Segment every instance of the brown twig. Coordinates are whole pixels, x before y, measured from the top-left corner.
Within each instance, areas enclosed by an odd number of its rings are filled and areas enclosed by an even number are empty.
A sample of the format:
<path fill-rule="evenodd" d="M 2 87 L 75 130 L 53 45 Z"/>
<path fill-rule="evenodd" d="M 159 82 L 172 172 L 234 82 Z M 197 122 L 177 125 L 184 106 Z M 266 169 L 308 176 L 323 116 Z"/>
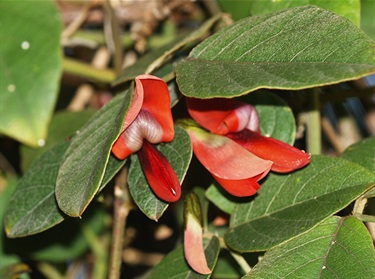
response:
<path fill-rule="evenodd" d="M 127 217 L 132 207 L 129 198 L 127 187 L 127 174 L 128 170 L 125 166 L 118 175 L 116 179 L 114 190 L 114 215 L 112 236 L 111 255 L 108 279 L 116 279 L 120 278 L 122 258 L 123 251 L 124 235 Z"/>

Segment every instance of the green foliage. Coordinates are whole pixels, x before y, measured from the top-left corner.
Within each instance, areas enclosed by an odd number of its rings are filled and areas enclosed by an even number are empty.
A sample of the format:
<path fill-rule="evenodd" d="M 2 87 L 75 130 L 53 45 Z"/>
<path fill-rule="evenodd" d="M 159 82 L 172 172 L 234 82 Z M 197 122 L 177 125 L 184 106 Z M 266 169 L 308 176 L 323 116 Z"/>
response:
<path fill-rule="evenodd" d="M 64 156 L 59 171 L 56 183 L 56 198 L 61 210 L 70 216 L 76 217 L 81 216 L 83 212 L 98 191 L 103 178 L 110 154 L 112 145 L 120 133 L 127 110 L 130 106 L 131 98 L 131 94 L 120 94 L 114 98 L 102 109 L 95 114 L 72 140 L 70 145 Z"/>
<path fill-rule="evenodd" d="M 63 221 L 64 215 L 59 209 L 56 203 L 55 194 L 55 186 L 57 175 L 62 157 L 69 146 L 68 142 L 59 144 L 41 155 L 25 175 L 20 180 L 10 200 L 5 217 L 5 227 L 8 237 L 19 237 L 37 233 L 45 230 Z"/>
<path fill-rule="evenodd" d="M 310 229 L 333 214 L 344 208 L 371 187 L 375 185 L 375 174 L 360 166 L 340 159 L 316 155 L 312 157 L 310 165 L 303 169 L 287 175 L 269 175 L 259 191 L 259 196 L 251 203 L 239 204 L 231 218 L 231 227 L 225 237 L 227 245 L 233 249 L 242 252 L 259 251 L 268 249 Z"/>
<path fill-rule="evenodd" d="M 193 49 L 186 61 L 179 63 L 176 69 L 177 82 L 183 95 L 191 97 L 206 98 L 240 96 L 260 88 L 285 89 L 299 90 L 358 78 L 375 72 L 375 54 L 372 41 L 354 25 L 350 22 L 332 13 L 313 6 L 304 6 L 273 13 L 251 17 L 237 22 L 215 34 Z"/>
<path fill-rule="evenodd" d="M 93 110 L 84 110 L 79 112 L 65 111 L 57 112 L 53 117 L 48 127 L 48 137 L 44 146 L 40 148 L 33 148 L 26 145 L 21 145 L 22 169 L 24 172 L 28 169 L 33 161 L 41 154 L 48 149 L 56 144 L 64 141 L 75 135 L 75 134 L 88 120 L 92 116 L 94 112 Z"/>
<path fill-rule="evenodd" d="M 168 159 L 182 186 L 182 200 L 171 205 L 159 199 L 149 186 L 136 153 L 124 160 L 118 160 L 111 153 L 112 146 L 120 133 L 134 96 L 132 80 L 139 74 L 150 73 L 166 79 L 171 96 L 171 104 L 174 120 L 189 117 L 184 102 L 184 96 L 200 98 L 236 98 L 254 106 L 259 116 L 261 134 L 293 145 L 296 138 L 296 114 L 311 109 L 300 90 L 334 84 L 356 79 L 375 72 L 375 43 L 358 28 L 358 24 L 371 36 L 370 18 L 358 0 L 328 1 L 317 0 L 245 1 L 219 1 L 224 12 L 230 12 L 237 21 L 231 24 L 225 14 L 217 13 L 194 30 L 169 39 L 166 45 L 151 49 L 131 66 L 119 73 L 111 85 L 91 80 L 93 86 L 102 91 L 112 86 L 113 92 L 122 91 L 95 113 L 90 109 L 79 112 L 61 111 L 53 113 L 58 91 L 62 61 L 60 45 L 61 22 L 53 1 L 46 1 L 37 5 L 31 1 L 16 2 L 0 1 L 4 41 L 0 48 L 1 67 L 0 106 L 1 117 L 0 128 L 5 144 L 11 139 L 21 142 L 19 166 L 12 170 L 0 156 L 0 219 L 5 229 L 0 235 L 0 277 L 28 271 L 22 259 L 51 264 L 60 272 L 65 268 L 62 263 L 90 258 L 94 267 L 92 274 L 104 274 L 108 267 L 107 250 L 122 260 L 123 245 L 116 238 L 126 237 L 125 246 L 131 246 L 136 239 L 144 246 L 148 239 L 140 221 L 151 222 L 156 227 L 165 222 L 173 232 L 173 236 L 160 242 L 164 252 L 172 250 L 153 268 L 146 273 L 147 278 L 261 278 L 345 278 L 375 278 L 375 253 L 373 243 L 363 221 L 374 220 L 371 198 L 375 196 L 375 137 L 370 137 L 353 144 L 339 156 L 313 155 L 310 164 L 299 170 L 284 174 L 271 173 L 260 180 L 260 189 L 253 197 L 235 197 L 227 193 L 193 157 L 193 147 L 188 132 L 176 125 L 173 142 L 156 144 L 158 149 Z M 183 230 L 182 204 L 191 191 L 196 192 L 201 204 L 205 254 L 213 275 L 202 275 L 194 272 L 186 262 L 180 234 Z M 15 174 L 19 169 L 25 172 L 19 179 L 9 179 L 8 172 Z M 111 231 L 112 224 L 122 224 L 128 231 Z M 143 219 L 128 212 L 135 207 L 147 217 Z M 288 102 L 297 95 L 286 90 L 298 91 L 298 104 Z M 297 145 L 303 147 L 303 132 L 299 131 Z M 368 10 L 373 4 L 366 0 L 361 2 Z M 86 65 L 77 70 L 89 68 L 96 73 L 94 67 Z M 105 69 L 112 77 L 116 73 L 110 69 Z M 246 170 L 254 166 L 237 166 Z M 91 253 L 90 257 L 81 257 L 86 252 Z M 364 210 L 368 198 L 370 203 Z"/>
<path fill-rule="evenodd" d="M 371 238 L 365 226 L 357 219 L 353 217 L 343 218 L 335 217 L 331 217 L 310 231 L 286 242 L 268 251 L 260 263 L 254 267 L 254 269 L 243 278 L 336 278 L 373 278 L 375 275 L 375 256 L 374 249 Z M 309 255 L 308 259 L 300 255 Z"/>
<path fill-rule="evenodd" d="M 354 144 L 346 149 L 341 155 L 340 157 L 356 163 L 366 168 L 375 173 L 375 165 L 374 161 L 375 147 L 375 137 L 370 137 Z"/>
<path fill-rule="evenodd" d="M 52 1 L 44 1 L 37 4 L 32 1 L 13 2 L 9 1 L 1 1 L 0 7 L 2 11 L 0 20 L 2 28 L 1 40 L 7 43 L 2 43 L 0 49 L 1 68 L 0 75 L 1 82 L 0 89 L 0 109 L 1 113 L 0 132 L 16 139 L 23 143 L 33 146 L 43 146 L 47 135 L 47 128 L 53 112 L 58 93 L 59 81 L 61 74 L 61 59 L 60 36 L 62 26 L 57 8 Z"/>

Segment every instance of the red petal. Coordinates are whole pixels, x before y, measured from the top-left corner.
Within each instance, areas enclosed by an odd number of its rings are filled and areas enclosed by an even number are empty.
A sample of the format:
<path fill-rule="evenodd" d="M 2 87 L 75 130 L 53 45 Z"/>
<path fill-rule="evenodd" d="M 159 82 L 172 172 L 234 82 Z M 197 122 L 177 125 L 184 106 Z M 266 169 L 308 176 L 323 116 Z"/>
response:
<path fill-rule="evenodd" d="M 220 98 L 216 99 L 207 99 L 185 98 L 190 116 L 203 127 L 216 134 L 224 135 L 230 132 L 236 132 L 246 128 L 254 130 L 259 130 L 259 119 L 257 114 L 255 108 L 248 104 L 236 101 L 232 99 L 224 99 Z"/>
<path fill-rule="evenodd" d="M 234 196 L 241 197 L 245 197 L 254 195 L 260 187 L 260 186 L 257 182 L 257 177 L 240 180 L 228 180 L 213 176 L 222 187 L 229 193 Z"/>
<path fill-rule="evenodd" d="M 174 125 L 171 111 L 170 106 L 170 96 L 168 87 L 166 83 L 161 79 L 157 77 L 149 75 L 140 75 L 135 79 L 136 83 L 136 89 L 144 93 L 144 97 L 142 109 L 149 111 L 158 122 L 159 122 L 163 129 L 163 135 L 162 142 L 169 142 L 173 140 L 174 136 Z"/>
<path fill-rule="evenodd" d="M 223 179 L 232 180 L 238 180 L 245 179 L 261 175 L 262 178 L 268 173 L 271 168 L 272 162 L 262 159 L 247 151 L 238 144 L 226 137 L 208 133 L 201 129 L 197 128 L 188 128 L 189 135 L 192 141 L 194 153 L 201 163 L 215 176 Z"/>
<path fill-rule="evenodd" d="M 135 152 L 128 147 L 124 137 L 122 136 L 123 134 L 122 132 L 113 145 L 112 148 L 112 152 L 118 159 L 123 160 Z"/>
<path fill-rule="evenodd" d="M 301 168 L 306 165 L 310 162 L 310 154 L 304 152 L 290 145 L 276 139 L 271 138 L 263 136 L 259 133 L 248 130 L 244 130 L 240 132 L 228 134 L 227 136 L 236 142 L 241 145 L 249 151 L 262 158 L 273 161 L 273 164 L 271 170 L 276 172 L 285 173 L 293 171 L 297 169 Z"/>
<path fill-rule="evenodd" d="M 141 109 L 149 112 L 160 125 L 162 129 L 162 136 L 159 142 L 168 142 L 174 139 L 174 131 L 173 120 L 170 107 L 170 97 L 167 85 L 164 81 L 157 77 L 149 75 L 140 75 L 135 78 L 136 85 L 133 98 L 132 103 L 126 115 L 120 135 L 113 145 L 112 150 L 113 154 L 119 159 L 124 159 L 135 152 L 139 150 L 139 147 L 136 148 L 129 140 L 129 136 L 127 135 L 125 130 L 133 123 L 140 113 Z M 133 134 L 138 131 L 132 131 Z M 141 131 L 139 136 L 141 136 Z"/>
<path fill-rule="evenodd" d="M 138 156 L 144 173 L 151 188 L 156 195 L 161 199 L 167 202 L 176 202 L 180 198 L 181 194 L 181 187 L 177 176 L 173 169 L 168 161 L 162 153 L 156 149 L 156 147 L 145 140 L 143 146 L 139 152 L 138 151 Z"/>
<path fill-rule="evenodd" d="M 202 228 L 195 218 L 190 215 L 187 216 L 186 227 L 184 233 L 184 254 L 187 261 L 190 267 L 197 272 L 203 274 L 210 274 L 211 272 L 207 264 L 207 261 L 205 256 L 202 238 L 203 237 L 202 232 Z"/>

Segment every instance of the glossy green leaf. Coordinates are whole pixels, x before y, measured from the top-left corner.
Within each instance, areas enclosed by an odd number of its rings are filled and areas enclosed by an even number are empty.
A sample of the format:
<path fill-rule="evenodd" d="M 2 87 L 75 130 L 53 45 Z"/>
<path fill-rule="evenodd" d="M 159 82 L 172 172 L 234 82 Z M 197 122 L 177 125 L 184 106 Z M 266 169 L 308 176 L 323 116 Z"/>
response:
<path fill-rule="evenodd" d="M 21 162 L 22 166 L 22 170 L 25 172 L 30 166 L 33 161 L 41 154 L 48 149 L 54 145 L 58 143 L 66 140 L 70 137 L 74 136 L 76 132 L 83 126 L 94 113 L 94 110 L 84 110 L 79 112 L 67 111 L 62 111 L 55 114 L 52 119 L 49 125 L 48 130 L 48 137 L 44 146 L 40 148 L 33 148 L 22 144 L 20 151 L 22 160 Z"/>
<path fill-rule="evenodd" d="M 374 40 L 375 40 L 375 28 L 374 19 L 375 1 L 371 0 L 361 0 L 361 29 Z"/>
<path fill-rule="evenodd" d="M 266 253 L 261 261 L 244 278 L 322 278 L 347 278 L 366 279 L 375 277 L 375 255 L 374 248 L 371 237 L 366 228 L 362 222 L 353 217 L 344 218 L 332 217 L 310 231 L 272 249 Z"/>
<path fill-rule="evenodd" d="M 280 140 L 289 144 L 293 145 L 295 139 L 296 127 L 294 116 L 292 111 L 286 102 L 279 97 L 275 94 L 269 92 L 263 91 L 258 91 L 245 97 L 245 100 L 251 104 L 255 107 L 260 119 L 260 130 L 262 134 Z"/>
<path fill-rule="evenodd" d="M 180 37 L 164 46 L 157 49 L 156 50 L 145 55 L 141 58 L 135 64 L 124 69 L 116 79 L 113 83 L 113 85 L 117 85 L 131 80 L 135 78 L 136 76 L 144 73 L 149 74 L 153 72 L 157 69 L 172 57 L 174 53 L 181 49 L 187 45 L 203 37 L 212 27 L 217 21 L 221 19 L 222 15 L 218 15 L 211 18 L 205 22 L 198 28 L 189 34 L 182 38 Z"/>
<path fill-rule="evenodd" d="M 65 216 L 58 208 L 55 198 L 55 185 L 58 171 L 63 156 L 69 146 L 69 142 L 65 142 L 57 145 L 44 153 L 38 158 L 29 170 L 19 181 L 16 189 L 12 195 L 8 205 L 4 220 L 5 228 L 8 237 L 20 237 L 38 233 L 56 225 L 64 220 Z"/>
<path fill-rule="evenodd" d="M 129 190 L 135 202 L 141 211 L 149 218 L 156 221 L 160 218 L 168 206 L 168 203 L 165 202 L 156 197 L 149 186 L 137 156 L 133 155 L 128 177 Z M 192 156 L 192 149 L 190 139 L 185 130 L 177 126 L 175 128 L 175 137 L 172 142 L 165 144 L 158 145 L 158 149 L 163 153 L 170 163 L 179 179 L 180 183 L 182 183 L 190 163 Z"/>
<path fill-rule="evenodd" d="M 340 157 L 356 163 L 366 168 L 375 173 L 375 137 L 370 137 L 354 144 L 349 147 L 342 153 Z"/>
<path fill-rule="evenodd" d="M 33 146 L 42 146 L 47 136 L 47 128 L 56 102 L 61 72 L 61 61 L 60 34 L 62 27 L 58 10 L 53 1 L 42 1 L 37 5 L 32 1 L 0 1 L 1 15 L 0 19 L 1 29 L 0 61 L 1 66 L 0 77 L 0 109 L 1 113 L 0 132 L 25 144 Z"/>
<path fill-rule="evenodd" d="M 309 4 L 318 6 L 325 9 L 336 13 L 350 20 L 359 27 L 360 19 L 360 11 L 361 5 L 360 0 L 341 0 L 337 1 L 323 0 L 280 0 L 276 1 L 268 0 L 251 0 L 251 11 L 252 15 L 274 12 L 288 8 L 307 5 Z"/>
<path fill-rule="evenodd" d="M 180 278 L 190 279 L 197 278 L 209 278 L 209 275 L 204 275 L 197 273 L 190 268 L 185 260 L 183 246 L 179 246 L 179 247 L 165 256 L 161 262 L 153 268 L 151 272 L 147 278 L 151 279 Z M 217 259 L 219 254 L 220 248 L 220 244 L 218 239 L 216 236 L 212 236 L 212 238 L 208 239 L 204 239 L 205 253 L 208 265 L 211 270 L 215 267 Z"/>
<path fill-rule="evenodd" d="M 279 175 L 273 174 L 269 175 L 258 192 L 258 196 L 251 202 L 238 205 L 231 219 L 231 227 L 225 237 L 226 244 L 233 249 L 241 252 L 266 250 L 308 230 L 348 205 L 363 193 L 375 184 L 375 174 L 360 166 L 343 159 L 316 155 L 312 156 L 310 165 L 301 170 L 285 175 Z"/>
<path fill-rule="evenodd" d="M 176 70 L 177 82 L 182 93 L 187 96 L 200 98 L 229 97 L 240 96 L 261 88 L 284 89 L 296 90 L 320 86 L 355 79 L 375 72 L 375 50 L 373 41 L 351 22 L 331 12 L 312 6 L 305 6 L 285 10 L 278 12 L 246 18 L 218 32 L 204 41 L 191 52 L 188 59 L 178 64 Z"/>
<path fill-rule="evenodd" d="M 110 154 L 112 145 L 120 133 L 126 113 L 130 105 L 131 99 L 131 94 L 121 94 L 115 97 L 93 116 L 73 139 L 67 151 L 64 156 L 63 161 L 58 174 L 56 188 L 56 198 L 60 209 L 68 215 L 75 217 L 81 216 L 83 212 L 98 191 L 101 185 Z"/>

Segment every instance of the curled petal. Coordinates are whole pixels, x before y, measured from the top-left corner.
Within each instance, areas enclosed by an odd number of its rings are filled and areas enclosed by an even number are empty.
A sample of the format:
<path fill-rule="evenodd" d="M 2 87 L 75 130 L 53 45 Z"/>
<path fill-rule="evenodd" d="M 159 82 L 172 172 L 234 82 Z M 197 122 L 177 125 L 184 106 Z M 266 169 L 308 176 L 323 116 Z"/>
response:
<path fill-rule="evenodd" d="M 112 150 L 113 154 L 119 159 L 124 159 L 141 149 L 144 139 L 151 143 L 156 144 L 162 142 L 163 132 L 162 127 L 148 111 L 141 110 L 137 117 L 133 122 L 120 136 L 113 145 Z"/>
<path fill-rule="evenodd" d="M 238 144 L 226 137 L 209 133 L 199 128 L 193 127 L 187 128 L 187 130 L 192 141 L 194 153 L 198 159 L 214 176 L 228 180 L 239 180 L 259 176 L 258 180 L 265 176 L 271 169 L 272 162 L 267 160 L 262 159 L 247 151 Z"/>
<path fill-rule="evenodd" d="M 172 115 L 170 107 L 170 97 L 167 85 L 164 81 L 157 77 L 149 75 L 141 75 L 136 77 L 135 82 L 136 84 L 131 105 L 126 115 L 120 135 L 113 145 L 112 150 L 113 154 L 119 159 L 123 159 L 136 152 L 141 148 L 144 138 L 152 143 L 168 142 L 173 140 L 174 136 L 174 127 Z"/>
<path fill-rule="evenodd" d="M 228 180 L 213 176 L 218 183 L 229 193 L 234 196 L 241 197 L 245 197 L 254 195 L 260 187 L 260 186 L 257 181 L 258 181 L 257 177 L 239 180 Z"/>
<path fill-rule="evenodd" d="M 259 130 L 259 120 L 258 115 L 254 107 L 248 104 L 230 99 L 224 99 L 220 98 L 216 99 L 206 99 L 186 98 L 189 115 L 203 127 L 216 134 L 223 135 L 232 132 L 237 132 L 246 128 L 257 131 Z"/>
<path fill-rule="evenodd" d="M 149 75 L 140 75 L 135 79 L 136 83 L 136 91 L 141 92 L 144 97 L 142 108 L 142 110 L 146 110 L 151 113 L 158 123 L 159 122 L 163 130 L 162 142 L 169 142 L 173 140 L 174 136 L 174 125 L 171 111 L 170 106 L 170 96 L 168 87 L 166 83 L 161 79 L 157 77 Z"/>
<path fill-rule="evenodd" d="M 137 152 L 144 173 L 149 184 L 156 196 L 163 200 L 167 202 L 176 202 L 180 198 L 181 194 L 181 187 L 177 176 L 170 164 L 163 154 L 157 150 L 155 146 L 144 139 L 143 147 Z"/>
<path fill-rule="evenodd" d="M 304 152 L 290 145 L 276 139 L 271 138 L 263 136 L 257 132 L 255 132 L 248 130 L 244 130 L 238 133 L 231 133 L 226 136 L 241 145 L 249 151 L 262 158 L 273 162 L 271 170 L 276 172 L 285 173 L 290 172 L 303 167 L 310 162 L 310 154 Z"/>
<path fill-rule="evenodd" d="M 208 266 L 204 250 L 203 243 L 203 233 L 201 215 L 201 208 L 198 196 L 193 193 L 189 193 L 186 197 L 184 205 L 184 219 L 185 223 L 184 238 L 184 250 L 185 258 L 192 269 L 199 273 L 204 274 L 209 274 L 212 272 Z"/>

